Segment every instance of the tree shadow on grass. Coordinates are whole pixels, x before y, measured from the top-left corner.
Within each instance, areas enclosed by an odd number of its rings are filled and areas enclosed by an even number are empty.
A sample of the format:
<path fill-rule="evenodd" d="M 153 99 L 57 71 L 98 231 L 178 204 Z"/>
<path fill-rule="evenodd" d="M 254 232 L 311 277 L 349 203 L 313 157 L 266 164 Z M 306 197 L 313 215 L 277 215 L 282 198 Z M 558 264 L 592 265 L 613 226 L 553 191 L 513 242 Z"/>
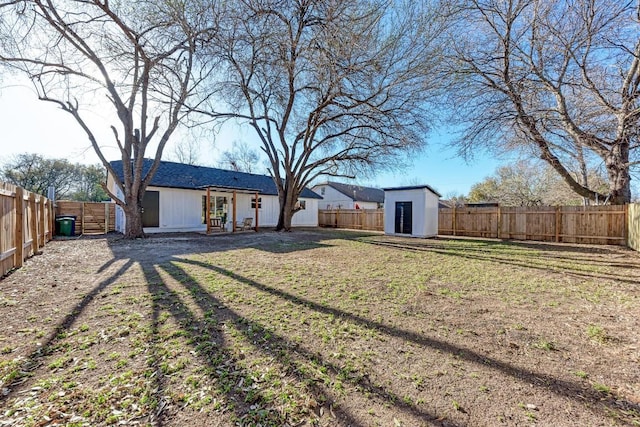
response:
<path fill-rule="evenodd" d="M 180 258 L 169 264 L 163 264 L 159 267 L 184 286 L 191 295 L 196 303 L 204 313 L 214 309 L 221 323 L 231 322 L 237 329 L 257 351 L 263 353 L 279 363 L 281 371 L 296 378 L 297 389 L 301 389 L 320 404 L 315 408 L 317 412 L 322 405 L 330 407 L 339 424 L 357 427 L 364 424 L 357 421 L 352 414 L 339 406 L 333 406 L 332 393 L 312 375 L 299 367 L 308 364 L 320 365 L 326 369 L 328 374 L 334 379 L 340 377 L 350 383 L 364 394 L 374 396 L 391 405 L 399 412 L 404 412 L 432 425 L 446 425 L 451 427 L 462 426 L 451 421 L 441 422 L 437 416 L 406 402 L 399 396 L 379 385 L 372 384 L 367 376 L 356 376 L 352 378 L 341 376 L 341 368 L 325 360 L 320 353 L 312 353 L 293 341 L 274 333 L 269 333 L 268 339 L 262 336 L 262 345 L 256 342 L 256 336 L 266 329 L 264 325 L 243 316 L 211 295 L 196 279 L 176 264 L 183 263 L 198 265 L 208 265 L 195 261 Z M 233 367 L 238 370 L 236 362 L 222 346 L 216 352 L 223 352 L 221 359 L 219 354 L 205 357 L 205 360 L 221 360 L 227 367 L 230 359 Z M 247 396 L 234 387 L 232 394 L 236 401 L 247 401 Z M 284 425 L 287 420 L 279 418 L 275 413 L 276 418 L 272 420 L 250 420 L 254 422 L 276 421 L 274 425 Z M 213 267 L 214 271 L 227 275 L 235 280 L 239 277 L 231 272 Z M 201 335 L 191 335 L 197 347 L 204 343 Z M 240 417 L 246 417 L 247 407 L 235 414 Z M 269 406 L 271 403 L 260 396 L 262 406 Z M 257 402 L 258 396 L 251 396 L 251 403 Z M 223 341 L 223 337 L 217 332 L 218 340 Z M 190 322 L 197 322 L 190 314 Z M 180 305 L 174 302 L 171 306 Z M 240 283 L 247 284 L 243 279 Z"/>
<path fill-rule="evenodd" d="M 87 306 L 93 302 L 98 295 L 111 285 L 130 268 L 134 265 L 134 261 L 130 259 L 128 260 L 122 260 L 123 264 L 115 271 L 102 280 L 74 306 L 72 310 L 59 322 L 44 341 L 42 345 L 28 355 L 25 360 L 21 365 L 20 374 L 11 381 L 3 386 L 7 390 L 0 395 L 0 402 L 6 401 L 13 392 L 15 386 L 31 375 L 32 372 L 40 366 L 40 360 L 52 354 L 55 349 L 60 336 L 71 328 L 80 314 L 84 311 Z M 98 269 L 98 273 L 103 273 L 113 266 L 119 259 L 113 258 L 106 262 Z"/>
<path fill-rule="evenodd" d="M 212 311 L 216 316 L 238 325 L 238 330 L 251 342 L 253 331 L 262 330 L 264 326 L 243 316 L 211 295 L 197 280 L 176 264 L 189 264 L 221 274 L 252 288 L 325 315 L 338 317 L 361 326 L 426 347 L 451 354 L 469 362 L 487 367 L 540 388 L 591 406 L 604 414 L 612 410 L 640 411 L 640 407 L 613 394 L 606 395 L 582 388 L 579 384 L 561 380 L 545 374 L 517 367 L 468 349 L 378 322 L 297 296 L 240 275 L 232 271 L 203 262 L 181 257 L 192 253 L 222 251 L 233 248 L 211 244 L 195 247 L 171 247 L 163 255 L 151 260 L 149 252 L 154 245 L 126 245 L 112 247 L 113 255 L 98 271 L 105 277 L 72 308 L 46 339 L 42 347 L 30 354 L 23 365 L 23 374 L 5 387 L 10 390 L 0 396 L 0 403 L 13 393 L 13 387 L 41 364 L 43 359 L 55 349 L 60 333 L 70 329 L 78 317 L 97 297 L 136 264 L 142 267 L 148 291 L 152 297 L 151 335 L 154 341 L 151 347 L 149 366 L 155 373 L 153 380 L 157 403 L 156 412 L 148 416 L 155 426 L 162 426 L 165 417 L 163 400 L 168 388 L 168 378 L 164 376 L 160 360 L 160 314 L 167 311 L 180 325 L 204 366 L 208 366 L 211 378 L 222 386 L 221 391 L 229 398 L 240 403 L 234 410 L 235 419 L 245 419 L 249 425 L 252 419 L 272 420 L 272 424 L 284 424 L 285 418 L 278 412 L 252 413 L 250 402 L 268 402 L 267 398 L 258 392 L 250 392 L 237 387 L 236 378 L 242 374 L 242 368 L 219 328 L 219 324 L 197 316 L 182 300 L 180 294 L 174 291 L 162 280 L 161 275 L 165 274 L 182 283 L 203 312 Z M 296 377 L 298 383 L 304 386 L 307 393 L 317 397 L 327 394 L 325 389 L 304 372 L 286 367 L 290 359 L 323 364 L 334 378 L 339 374 L 340 368 L 323 359 L 319 354 L 311 353 L 284 337 L 276 335 L 267 340 L 268 346 L 257 348 L 277 361 L 287 373 Z M 359 376 L 348 380 L 356 387 L 379 398 L 409 415 L 428 420 L 437 425 L 436 416 L 404 402 L 392 392 L 370 383 L 366 377 Z M 309 243 L 297 245 L 274 242 L 266 250 L 280 253 L 326 246 L 322 241 L 328 238 L 339 238 L 331 233 L 317 233 Z M 336 407 L 336 415 L 340 422 L 357 426 L 356 417 Z M 215 368 L 222 366 L 238 375 L 220 377 Z M 264 245 L 245 240 L 240 246 L 265 250 Z M 359 239 L 363 236 L 347 234 L 347 239 Z M 482 254 L 476 256 L 483 259 Z"/>
<path fill-rule="evenodd" d="M 303 307 L 325 314 L 348 320 L 363 327 L 376 330 L 390 336 L 414 343 L 420 346 L 429 348 L 453 355 L 470 363 L 486 367 L 513 378 L 527 383 L 533 386 L 573 400 L 581 404 L 587 403 L 596 410 L 606 415 L 613 411 L 618 414 L 624 419 L 626 413 L 640 413 L 640 405 L 627 400 L 611 392 L 606 395 L 591 389 L 586 389 L 577 383 L 556 378 L 547 374 L 519 367 L 457 345 L 441 340 L 425 336 L 391 326 L 303 298 L 255 281 L 220 267 L 203 262 L 190 259 L 179 259 L 175 261 L 210 270 L 233 279 L 238 282 Z M 381 397 L 391 395 L 382 390 Z"/>
<path fill-rule="evenodd" d="M 169 292 L 165 285 L 153 273 L 155 262 L 150 263 L 149 258 L 154 256 L 148 252 L 158 243 L 151 239 L 139 241 L 127 241 L 110 235 L 107 240 L 113 255 L 98 268 L 95 274 L 102 275 L 95 280 L 95 286 L 86 293 L 79 302 L 69 308 L 68 312 L 51 330 L 41 345 L 26 356 L 13 376 L 3 384 L 3 389 L 0 395 L 0 403 L 7 401 L 12 397 L 17 388 L 27 381 L 33 374 L 56 350 L 68 331 L 72 329 L 77 320 L 92 303 L 131 268 L 137 265 L 142 267 L 147 282 L 148 290 L 152 297 L 152 309 L 150 333 L 155 340 L 159 339 L 159 313 L 163 310 L 167 310 L 178 320 L 190 319 L 197 322 L 200 329 L 209 327 L 204 323 L 196 320 L 186 307 L 178 304 L 178 296 Z M 330 246 L 320 242 L 327 237 L 323 235 L 311 235 L 312 239 L 300 242 L 279 233 L 274 233 L 264 242 L 257 242 L 249 236 L 236 236 L 225 245 L 218 245 L 216 241 L 206 244 L 198 243 L 198 249 L 208 252 L 222 251 L 244 247 L 270 251 L 276 253 L 284 253 Z M 157 345 L 151 345 L 150 367 L 153 371 L 153 387 L 155 391 L 156 409 L 154 414 L 148 414 L 148 419 L 156 426 L 161 426 L 163 422 L 166 386 L 166 379 L 158 362 L 159 358 Z M 172 247 L 170 243 L 182 241 L 190 242 L 189 235 L 167 238 L 168 246 L 164 248 L 165 253 L 157 258 L 157 262 L 166 261 L 174 256 L 194 253 L 194 248 L 189 245 Z M 207 347 L 207 343 L 192 334 L 192 339 L 199 345 Z M 220 357 L 228 362 L 233 360 L 219 352 Z"/>
<path fill-rule="evenodd" d="M 613 280 L 637 286 L 638 280 L 613 273 L 604 274 L 588 271 L 592 265 L 602 262 L 588 257 L 577 257 L 570 255 L 554 257 L 561 262 L 557 265 L 549 265 L 547 253 L 538 252 L 534 254 L 527 251 L 511 254 L 504 254 L 494 246 L 505 244 L 497 242 L 484 242 L 487 248 L 467 246 L 450 245 L 439 240 L 431 242 L 425 241 L 408 242 L 404 240 L 390 239 L 360 239 L 363 243 L 400 250 L 416 252 L 427 252 L 447 256 L 459 257 L 471 260 L 483 261 L 514 266 L 529 269 L 534 269 L 547 272 L 561 272 L 586 279 Z M 640 268 L 640 262 L 637 266 L 632 263 L 623 263 L 625 268 L 630 269 Z M 616 264 L 607 262 L 605 266 L 615 268 Z M 520 248 L 518 244 L 510 243 L 516 248 Z M 549 250 L 549 245 L 542 250 Z M 578 267 L 584 265 L 584 270 Z"/>

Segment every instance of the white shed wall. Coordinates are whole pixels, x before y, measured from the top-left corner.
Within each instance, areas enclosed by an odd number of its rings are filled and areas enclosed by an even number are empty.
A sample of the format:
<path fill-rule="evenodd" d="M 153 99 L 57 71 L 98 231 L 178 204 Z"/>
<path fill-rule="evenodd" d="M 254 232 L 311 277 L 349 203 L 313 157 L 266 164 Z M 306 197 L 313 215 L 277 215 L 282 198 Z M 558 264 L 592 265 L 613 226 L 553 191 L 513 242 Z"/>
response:
<path fill-rule="evenodd" d="M 425 188 L 420 189 L 396 190 L 385 190 L 384 215 L 384 228 L 385 234 L 402 236 L 425 237 L 433 237 L 437 235 L 438 231 L 438 196 Z M 401 234 L 395 233 L 395 216 L 396 202 L 412 202 L 412 230 L 411 234 Z"/>

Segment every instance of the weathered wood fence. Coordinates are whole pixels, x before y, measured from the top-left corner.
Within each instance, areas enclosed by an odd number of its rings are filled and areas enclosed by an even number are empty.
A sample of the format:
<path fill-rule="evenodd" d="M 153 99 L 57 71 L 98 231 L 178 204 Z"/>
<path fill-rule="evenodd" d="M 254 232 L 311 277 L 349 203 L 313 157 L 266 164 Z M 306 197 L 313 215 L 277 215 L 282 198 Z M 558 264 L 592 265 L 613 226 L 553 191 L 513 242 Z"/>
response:
<path fill-rule="evenodd" d="M 602 205 L 596 206 L 519 207 L 494 207 L 472 208 L 464 207 L 439 210 L 439 234 L 446 235 L 558 242 L 592 244 L 610 244 L 627 245 L 627 207 L 619 205 Z"/>
<path fill-rule="evenodd" d="M 352 229 L 382 231 L 384 230 L 384 209 L 354 209 L 352 210 L 319 210 L 318 216 L 319 226 L 324 227 L 328 227 Z"/>
<path fill-rule="evenodd" d="M 10 271 L 23 265 L 24 260 L 38 253 L 53 236 L 53 209 L 52 202 L 43 196 L 29 192 L 20 187 L 0 182 L 0 278 Z"/>
<path fill-rule="evenodd" d="M 56 216 L 75 216 L 75 235 L 88 234 L 104 234 L 115 230 L 115 203 L 107 202 L 88 202 L 66 201 L 56 201 Z"/>
<path fill-rule="evenodd" d="M 640 251 L 640 204 L 629 205 L 538 207 L 486 207 L 439 209 L 439 235 L 447 235 L 507 239 L 593 244 L 607 244 L 626 245 Z M 319 226 L 330 227 L 382 231 L 384 227 L 384 209 L 375 210 L 319 210 Z"/>
<path fill-rule="evenodd" d="M 637 251 L 640 251 L 640 203 L 637 203 L 628 205 L 628 214 L 627 212 L 628 220 L 628 228 L 627 245 L 631 248 Z"/>

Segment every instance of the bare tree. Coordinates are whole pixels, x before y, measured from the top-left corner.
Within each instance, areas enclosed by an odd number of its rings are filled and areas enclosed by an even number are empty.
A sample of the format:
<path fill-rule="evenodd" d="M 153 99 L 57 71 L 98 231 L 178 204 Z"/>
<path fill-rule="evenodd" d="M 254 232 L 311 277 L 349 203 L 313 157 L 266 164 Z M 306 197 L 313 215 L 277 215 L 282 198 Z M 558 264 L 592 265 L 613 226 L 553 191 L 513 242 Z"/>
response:
<path fill-rule="evenodd" d="M 0 61 L 24 73 L 32 80 L 41 100 L 52 102 L 71 115 L 84 131 L 102 163 L 112 175 L 119 191 L 108 193 L 124 211 L 126 218 L 125 236 L 130 238 L 142 236 L 141 205 L 145 190 L 157 169 L 165 146 L 184 116 L 184 103 L 206 76 L 206 69 L 198 68 L 194 58 L 198 39 L 205 29 L 200 27 L 201 14 L 196 8 L 200 2 L 147 1 L 143 0 L 119 1 L 82 0 L 12 0 L 2 2 L 0 9 L 0 33 L 4 42 L 0 48 Z M 108 143 L 117 145 L 121 155 L 124 175 L 120 178 L 104 155 L 102 147 L 107 141 L 98 140 L 99 135 L 87 119 L 87 109 L 104 109 L 104 105 L 91 104 L 93 99 L 107 103 L 115 121 L 112 127 L 113 139 Z M 144 156 L 152 154 L 154 161 L 150 169 L 143 170 Z"/>
<path fill-rule="evenodd" d="M 210 44 L 224 50 L 225 78 L 220 84 L 231 110 L 227 115 L 209 111 L 210 115 L 232 117 L 245 122 L 254 129 L 271 166 L 270 171 L 278 188 L 280 213 L 277 230 L 289 230 L 298 205 L 297 200 L 303 188 L 320 175 L 352 177 L 362 169 L 397 165 L 403 155 L 422 146 L 429 126 L 428 100 L 436 80 L 429 70 L 437 63 L 438 53 L 435 41 L 443 24 L 430 14 L 429 3 L 347 0 L 343 1 L 323 0 L 238 0 L 234 9 L 239 13 L 229 16 L 223 25 L 230 30 Z"/>
<path fill-rule="evenodd" d="M 467 130 L 459 141 L 464 152 L 483 147 L 510 149 L 527 144 L 562 177 L 577 194 L 592 200 L 598 199 L 620 204 L 631 200 L 630 169 L 638 164 L 638 138 L 640 110 L 640 26 L 638 22 L 639 5 L 635 1 L 601 0 L 460 0 L 456 5 L 459 24 L 451 26 L 449 65 L 455 77 L 450 90 L 451 98 L 457 107 L 455 119 L 464 121 Z M 578 175 L 572 172 L 599 163 L 606 168 L 609 184 L 608 191 L 602 192 L 586 180 L 584 173 Z"/>
<path fill-rule="evenodd" d="M 467 199 L 471 202 L 498 202 L 502 205 L 509 206 L 541 206 L 578 205 L 584 202 L 553 169 L 550 165 L 541 161 L 520 160 L 508 165 L 500 167 L 490 176 L 472 186 Z M 607 188 L 604 178 L 595 170 L 589 170 L 586 174 L 596 190 L 602 190 Z"/>
<path fill-rule="evenodd" d="M 177 162 L 186 164 L 191 165 L 199 165 L 201 157 L 200 156 L 200 146 L 197 140 L 191 139 L 183 139 L 175 144 L 173 151 L 173 156 Z"/>
<path fill-rule="evenodd" d="M 254 150 L 245 142 L 235 142 L 232 149 L 224 151 L 221 156 L 221 160 L 218 164 L 218 167 L 235 171 L 251 173 L 256 171 L 256 167 L 259 161 L 259 154 Z"/>

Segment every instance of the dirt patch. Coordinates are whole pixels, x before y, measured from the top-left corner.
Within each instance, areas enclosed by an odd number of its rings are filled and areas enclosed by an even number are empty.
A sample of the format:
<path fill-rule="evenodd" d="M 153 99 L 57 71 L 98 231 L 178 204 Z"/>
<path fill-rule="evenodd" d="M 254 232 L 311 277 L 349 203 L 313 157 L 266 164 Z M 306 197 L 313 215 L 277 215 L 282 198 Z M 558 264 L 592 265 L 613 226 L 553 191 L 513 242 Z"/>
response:
<path fill-rule="evenodd" d="M 347 426 L 640 425 L 640 289 L 640 255 L 615 246 L 536 245 L 465 239 L 400 239 L 369 233 L 303 230 L 290 233 L 254 232 L 231 235 L 158 235 L 130 242 L 116 237 L 55 240 L 21 269 L 0 281 L 0 426 L 99 425 L 227 426 L 232 425 L 308 425 Z"/>

